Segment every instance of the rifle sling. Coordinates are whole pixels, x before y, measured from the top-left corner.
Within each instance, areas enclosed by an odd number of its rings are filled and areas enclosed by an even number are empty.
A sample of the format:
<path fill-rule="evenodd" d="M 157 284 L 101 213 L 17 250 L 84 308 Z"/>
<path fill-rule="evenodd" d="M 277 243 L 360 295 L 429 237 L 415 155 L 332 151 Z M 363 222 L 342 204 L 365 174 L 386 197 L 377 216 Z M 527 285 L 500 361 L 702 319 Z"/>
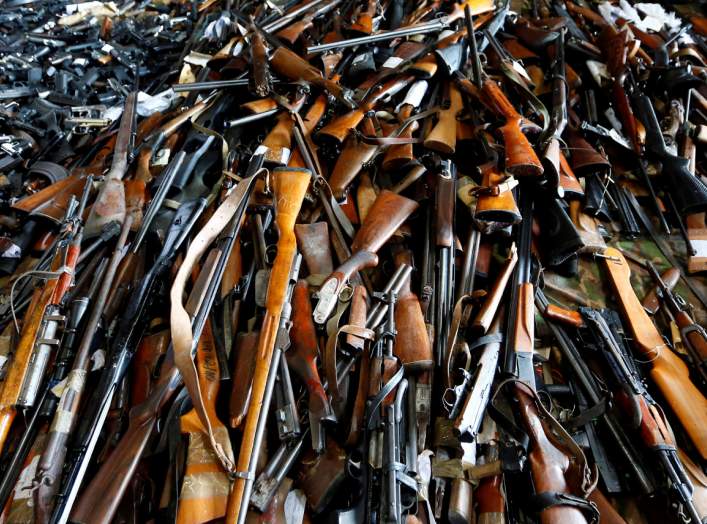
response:
<path fill-rule="evenodd" d="M 595 503 L 580 497 L 565 493 L 547 492 L 543 492 L 532 495 L 528 499 L 528 506 L 534 513 L 539 513 L 553 506 L 567 506 L 576 507 L 588 515 L 590 524 L 598 524 L 600 515 L 599 511 Z"/>
<path fill-rule="evenodd" d="M 329 393 L 334 401 L 342 398 L 339 388 L 339 380 L 337 374 L 337 342 L 341 334 L 350 334 L 365 340 L 371 341 L 375 339 L 375 334 L 373 330 L 352 324 L 347 324 L 340 327 L 333 335 L 328 337 L 324 356 L 324 369 Z"/>
<path fill-rule="evenodd" d="M 604 396 L 595 404 L 587 409 L 583 409 L 580 414 L 565 421 L 562 425 L 569 431 L 573 431 L 590 423 L 607 412 L 608 404 L 608 398 Z"/>
<path fill-rule="evenodd" d="M 219 442 L 214 432 L 214 425 L 210 419 L 205 405 L 198 379 L 198 373 L 192 354 L 192 350 L 195 344 L 190 318 L 183 304 L 184 288 L 194 266 L 209 246 L 228 225 L 239 210 L 244 210 L 257 174 L 241 181 L 216 210 L 207 223 L 195 237 L 187 252 L 170 291 L 171 308 L 170 321 L 175 363 L 181 374 L 195 409 L 205 429 L 211 445 L 223 468 L 229 473 L 233 473 L 235 469 L 234 456 L 228 438 Z"/>

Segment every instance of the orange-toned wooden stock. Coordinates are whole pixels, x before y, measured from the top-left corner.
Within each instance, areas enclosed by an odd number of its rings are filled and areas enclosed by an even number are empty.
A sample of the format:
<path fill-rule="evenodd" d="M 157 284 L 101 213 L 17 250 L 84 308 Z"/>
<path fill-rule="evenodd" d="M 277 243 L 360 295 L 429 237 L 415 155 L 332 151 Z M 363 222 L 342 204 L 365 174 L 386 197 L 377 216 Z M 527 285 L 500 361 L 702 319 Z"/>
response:
<path fill-rule="evenodd" d="M 633 344 L 645 360 L 649 360 L 651 367 L 650 376 L 656 384 L 681 423 L 703 459 L 707 459 L 707 400 L 691 380 L 687 366 L 667 345 L 636 296 L 630 282 L 630 267 L 621 252 L 614 248 L 607 248 L 604 253 L 607 258 L 602 259 L 607 269 L 623 313 L 633 336 Z"/>
<path fill-rule="evenodd" d="M 488 78 L 483 81 L 482 91 L 490 104 L 496 109 L 497 113 L 505 119 L 505 123 L 500 129 L 503 138 L 505 149 L 505 169 L 516 176 L 541 176 L 544 170 L 541 163 L 530 143 L 521 130 L 522 117 L 494 81 Z"/>
<path fill-rule="evenodd" d="M 454 154 L 456 147 L 457 125 L 457 115 L 463 108 L 463 100 L 460 92 L 456 85 L 450 82 L 447 86 L 447 96 L 449 103 L 448 108 L 440 110 L 438 114 L 437 123 L 432 129 L 425 139 L 424 144 L 426 148 L 446 154 Z"/>
<path fill-rule="evenodd" d="M 251 461 L 258 460 L 254 453 L 256 427 L 261 414 L 261 409 L 281 315 L 286 295 L 292 263 L 296 252 L 296 242 L 293 228 L 311 178 L 311 172 L 305 169 L 279 168 L 273 171 L 272 182 L 276 224 L 280 235 L 277 244 L 277 254 L 270 275 L 266 298 L 266 311 L 256 352 L 257 356 L 252 389 L 237 465 L 237 471 L 251 471 Z M 237 522 L 246 485 L 244 479 L 239 477 L 234 481 L 228 502 L 226 521 L 230 524 Z"/>

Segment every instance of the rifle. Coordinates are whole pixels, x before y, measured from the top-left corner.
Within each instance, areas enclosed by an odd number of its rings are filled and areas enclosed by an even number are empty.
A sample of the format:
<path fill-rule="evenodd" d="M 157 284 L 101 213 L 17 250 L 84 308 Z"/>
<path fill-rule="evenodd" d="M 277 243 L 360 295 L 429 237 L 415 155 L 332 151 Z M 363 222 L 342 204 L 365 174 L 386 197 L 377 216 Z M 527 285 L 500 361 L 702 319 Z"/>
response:
<path fill-rule="evenodd" d="M 318 17 L 327 13 L 337 7 L 341 0 L 332 0 L 321 6 L 314 6 L 298 21 L 290 24 L 276 33 L 277 38 L 287 42 L 292 45 L 301 37 L 303 32 L 313 26 L 313 20 Z"/>
<path fill-rule="evenodd" d="M 308 392 L 308 412 L 313 450 L 318 453 L 323 452 L 325 447 L 323 428 L 323 422 L 336 422 L 336 417 L 322 384 L 317 367 L 316 361 L 318 353 L 318 347 L 315 326 L 312 319 L 312 310 L 309 293 L 309 288 L 306 280 L 299 280 L 296 285 L 293 294 L 293 312 L 292 349 L 286 353 L 288 363 L 298 375 L 307 388 Z"/>
<path fill-rule="evenodd" d="M 659 309 L 661 304 L 660 299 L 664 295 L 672 292 L 680 278 L 680 271 L 676 268 L 671 266 L 660 275 L 660 283 L 656 283 L 654 287 L 645 295 L 642 304 L 644 309 L 650 314 L 656 314 Z M 678 300 L 678 304 L 682 301 Z"/>
<path fill-rule="evenodd" d="M 435 293 L 435 326 L 436 342 L 435 355 L 438 363 L 446 362 L 447 356 L 447 341 L 449 333 L 449 326 L 448 317 L 451 313 L 452 309 L 454 278 L 454 215 L 456 196 L 456 166 L 449 161 L 441 161 L 437 179 L 437 185 L 435 195 L 435 244 L 437 248 L 437 259 L 438 263 Z"/>
<path fill-rule="evenodd" d="M 546 142 L 542 161 L 546 178 L 553 188 L 558 187 L 561 175 L 560 168 L 560 140 L 568 121 L 567 110 L 568 87 L 565 72 L 565 28 L 555 33 L 555 40 L 552 46 L 552 101 L 551 122 L 550 127 L 552 134 Z"/>
<path fill-rule="evenodd" d="M 286 303 L 288 291 L 291 287 L 293 264 L 296 258 L 296 242 L 293 228 L 312 174 L 308 169 L 294 168 L 279 168 L 274 171 L 273 185 L 276 221 L 280 235 L 277 248 L 277 255 L 271 271 L 267 294 L 266 311 L 262 326 L 257 349 L 258 358 L 253 379 L 252 391 L 236 469 L 243 474 L 236 478 L 229 496 L 226 519 L 229 524 L 245 522 L 248 503 L 254 479 L 253 475 L 265 427 L 265 416 L 268 408 L 281 351 L 275 351 L 276 337 L 280 335 L 282 313 Z"/>
<path fill-rule="evenodd" d="M 126 213 L 125 190 L 122 180 L 127 172 L 129 153 L 132 149 L 137 113 L 137 92 L 131 92 L 126 99 L 124 111 L 122 116 L 110 171 L 106 175 L 86 222 L 86 235 L 90 236 L 98 234 L 104 225 L 111 222 L 123 223 Z"/>
<path fill-rule="evenodd" d="M 416 202 L 385 190 L 380 193 L 355 237 L 351 246 L 352 255 L 330 275 L 320 288 L 318 301 L 314 311 L 314 319 L 316 323 L 323 324 L 331 314 L 337 302 L 339 294 L 346 283 L 356 272 L 362 269 L 376 266 L 378 262 L 377 252 L 387 241 L 418 206 Z"/>
<path fill-rule="evenodd" d="M 582 307 L 581 312 L 588 327 L 599 342 L 602 356 L 606 363 L 617 391 L 618 403 L 625 412 L 634 429 L 636 429 L 646 447 L 656 454 L 668 478 L 681 506 L 686 510 L 693 523 L 702 523 L 701 517 L 692 501 L 692 485 L 677 454 L 677 449 L 671 428 L 660 407 L 651 397 L 644 386 L 632 360 L 623 346 L 618 340 L 606 318 L 609 313 Z M 699 411 L 693 411 L 694 416 Z"/>
<path fill-rule="evenodd" d="M 69 206 L 61 232 L 49 268 L 50 273 L 46 275 L 47 280 L 41 289 L 35 289 L 31 305 L 26 315 L 15 351 L 0 392 L 0 452 L 4 447 L 11 427 L 15 417 L 17 408 L 31 407 L 35 405 L 40 388 L 53 351 L 60 345 L 60 331 L 67 318 L 62 313 L 65 307 L 64 298 L 72 284 L 83 236 L 82 216 L 90 191 L 91 178 L 89 178 L 80 202 L 73 199 Z"/>
<path fill-rule="evenodd" d="M 107 264 L 107 259 L 96 259 L 98 267 L 90 265 L 84 270 L 95 275 L 87 291 L 82 291 L 77 282 L 73 295 L 69 301 L 67 321 L 63 331 L 63 336 L 52 369 L 42 387 L 42 392 L 38 395 L 37 406 L 27 424 L 21 439 L 16 444 L 12 456 L 6 464 L 5 470 L 0 483 L 0 506 L 4 507 L 10 496 L 20 474 L 23 464 L 31 449 L 32 445 L 43 426 L 52 419 L 59 400 L 52 391 L 55 386 L 66 378 L 75 355 L 77 338 L 86 313 L 93 302 Z"/>
<path fill-rule="evenodd" d="M 542 290 L 538 289 L 535 296 L 535 303 L 548 321 L 548 325 L 556 341 L 582 392 L 591 404 L 590 407 L 600 405 L 604 400 L 605 392 L 576 345 L 560 322 L 580 328 L 587 328 L 586 319 L 581 312 L 562 310 L 561 316 L 550 312 L 559 308 L 549 303 Z M 610 413 L 605 412 L 599 418 L 599 422 L 611 438 L 614 449 L 618 450 L 623 458 L 623 465 L 631 471 L 632 477 L 637 483 L 642 493 L 649 494 L 655 491 L 654 481 L 648 473 L 645 462 L 638 453 L 630 438 L 622 429 L 616 417 Z M 594 340 L 584 341 L 583 347 L 589 347 Z"/>
<path fill-rule="evenodd" d="M 510 335 L 507 340 L 504 370 L 513 376 L 514 396 L 517 402 L 521 420 L 529 438 L 528 460 L 535 489 L 541 500 L 536 506 L 543 524 L 560 523 L 585 523 L 589 521 L 583 512 L 596 513 L 595 508 L 585 499 L 596 483 L 596 477 L 590 473 L 584 454 L 572 439 L 543 407 L 537 399 L 533 361 L 534 329 L 534 287 L 530 279 L 530 250 L 532 221 L 525 218 L 532 216 L 533 203 L 531 190 L 532 186 L 525 185 L 521 188 L 520 203 L 521 214 L 524 218 L 519 227 L 519 259 L 515 272 L 515 281 L 510 310 Z"/>
<path fill-rule="evenodd" d="M 636 296 L 630 282 L 630 267 L 621 252 L 613 248 L 606 248 L 603 259 L 626 321 L 631 329 L 635 348 L 650 361 L 651 367 L 650 375 L 675 413 L 702 457 L 707 459 L 707 426 L 699 414 L 707 412 L 707 399 L 690 379 L 688 367 L 667 345 Z"/>
<path fill-rule="evenodd" d="M 656 294 L 665 304 L 680 330 L 681 338 L 687 349 L 694 368 L 703 383 L 707 383 L 707 334 L 702 326 L 696 323 L 689 314 L 689 307 L 683 298 L 672 290 L 670 286 L 664 280 L 650 261 L 646 261 L 649 272 L 657 285 Z"/>

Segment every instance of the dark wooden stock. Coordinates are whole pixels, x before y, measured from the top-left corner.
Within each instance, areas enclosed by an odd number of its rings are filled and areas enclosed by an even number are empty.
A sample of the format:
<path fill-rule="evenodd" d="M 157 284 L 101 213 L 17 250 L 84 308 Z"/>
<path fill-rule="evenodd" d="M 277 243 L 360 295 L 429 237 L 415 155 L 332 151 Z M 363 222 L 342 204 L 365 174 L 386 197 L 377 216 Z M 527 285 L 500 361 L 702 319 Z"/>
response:
<path fill-rule="evenodd" d="M 79 199 L 86 184 L 87 175 L 101 176 L 103 167 L 90 168 L 83 168 L 80 173 L 73 174 L 49 186 L 14 203 L 11 208 L 33 215 L 42 216 L 58 224 L 62 221 L 66 214 L 67 206 L 72 197 Z"/>
<path fill-rule="evenodd" d="M 333 270 L 333 261 L 330 246 L 330 240 L 327 222 L 318 222 L 310 224 L 297 224 L 295 227 L 295 234 L 298 246 L 301 252 L 309 273 L 315 275 L 319 274 L 324 275 L 330 274 Z"/>
<path fill-rule="evenodd" d="M 528 455 L 535 491 L 537 493 L 549 492 L 554 493 L 570 493 L 570 488 L 565 477 L 565 472 L 569 466 L 569 458 L 549 440 L 547 435 L 550 431 L 545 429 L 534 402 L 524 389 L 516 387 L 516 395 L 522 420 L 530 440 L 530 450 Z M 547 508 L 540 513 L 540 520 L 542 524 L 586 524 L 587 520 L 582 512 L 574 507 L 561 505 Z M 533 301 L 532 294 L 529 299 Z"/>
<path fill-rule="evenodd" d="M 308 408 L 314 419 L 318 421 L 331 412 L 328 398 L 321 381 L 317 367 L 318 349 L 316 328 L 313 321 L 311 304 L 308 285 L 306 280 L 299 280 L 294 288 L 292 302 L 293 302 L 292 317 L 293 326 L 290 332 L 292 347 L 286 354 L 288 363 L 302 381 L 308 390 L 309 398 Z"/>
<path fill-rule="evenodd" d="M 350 307 L 348 324 L 362 328 L 366 328 L 366 318 L 368 310 L 367 295 L 366 288 L 362 285 L 356 285 L 354 288 Z M 353 334 L 346 334 L 346 344 L 360 351 L 364 350 L 365 344 L 365 340 L 358 336 Z"/>
<path fill-rule="evenodd" d="M 436 194 L 435 241 L 437 246 L 451 248 L 454 241 L 453 220 L 454 210 L 454 206 L 456 199 L 456 190 L 455 179 L 444 177 L 438 177 L 437 182 Z"/>
<path fill-rule="evenodd" d="M 474 492 L 475 499 L 477 504 L 477 522 L 487 524 L 505 524 L 505 500 L 502 488 L 503 481 L 501 475 L 495 475 L 481 479 L 478 486 Z"/>
<path fill-rule="evenodd" d="M 500 128 L 505 148 L 505 169 L 516 176 L 540 176 L 543 172 L 542 165 L 530 143 L 521 130 L 522 117 L 494 81 L 487 79 L 483 82 L 482 91 L 490 104 L 495 108 L 497 113 L 505 119 L 505 124 Z"/>
<path fill-rule="evenodd" d="M 287 520 L 285 512 L 285 503 L 287 496 L 292 488 L 293 481 L 286 477 L 283 480 L 274 495 L 267 509 L 261 514 L 254 511 L 249 512 L 246 518 L 246 524 L 286 524 Z"/>
<path fill-rule="evenodd" d="M 309 455 L 303 462 L 304 470 L 298 482 L 299 487 L 304 491 L 308 503 L 314 513 L 320 513 L 339 491 L 340 486 L 346 477 L 345 468 L 347 453 L 332 439 L 328 441 L 325 453 L 317 456 Z"/>
<path fill-rule="evenodd" d="M 265 39 L 259 30 L 255 29 L 251 34 L 249 50 L 250 50 L 250 68 L 251 74 L 249 80 L 249 85 L 254 94 L 263 97 L 268 95 L 270 91 L 270 79 L 268 67 L 267 49 L 265 45 Z"/>
<path fill-rule="evenodd" d="M 255 366 L 256 356 L 256 349 L 258 345 L 259 333 L 257 330 L 252 332 L 240 332 L 235 338 L 233 351 L 235 354 L 233 372 L 233 387 L 231 393 L 229 408 L 230 416 L 230 424 L 233 429 L 238 428 L 244 419 L 247 412 L 251 391 L 251 382 Z"/>
<path fill-rule="evenodd" d="M 599 152 L 575 130 L 571 128 L 566 128 L 565 137 L 571 152 L 570 163 L 572 168 L 579 176 L 583 176 L 598 172 L 606 172 L 611 166 L 606 157 Z"/>
<path fill-rule="evenodd" d="M 131 388 L 131 406 L 137 406 L 146 400 L 154 384 L 154 377 L 160 360 L 166 352 L 169 344 L 170 334 L 168 328 L 144 337 L 139 346 L 132 363 Z"/>
<path fill-rule="evenodd" d="M 588 500 L 596 504 L 599 511 L 601 524 L 627 524 L 623 517 L 618 512 L 613 505 L 604 495 L 598 487 L 588 496 Z"/>
<path fill-rule="evenodd" d="M 163 364 L 160 379 L 145 402 L 131 409 L 128 428 L 118 444 L 109 457 L 102 465 L 99 471 L 91 480 L 79 498 L 71 515 L 72 522 L 83 524 L 109 524 L 117 510 L 123 495 L 128 487 L 155 427 L 159 415 L 162 409 L 172 397 L 179 383 L 176 379 L 178 371 L 170 354 Z"/>
<path fill-rule="evenodd" d="M 352 256 L 333 273 L 344 282 L 355 272 L 365 268 L 377 266 L 378 261 L 377 252 L 388 240 L 418 206 L 417 202 L 391 192 L 387 190 L 382 190 L 362 224 L 361 228 L 357 233 L 351 246 Z"/>
<path fill-rule="evenodd" d="M 433 369 L 434 363 L 432 349 L 428 335 L 424 317 L 418 296 L 412 292 L 410 285 L 410 277 L 408 277 L 400 290 L 394 311 L 397 334 L 394 344 L 394 353 L 408 371 L 416 372 Z M 396 263 L 408 263 L 412 262 L 412 254 L 408 251 L 404 251 L 396 256 Z"/>
<path fill-rule="evenodd" d="M 564 154 L 560 151 L 559 156 L 560 169 L 559 172 L 559 185 L 563 190 L 567 199 L 580 198 L 584 197 L 584 190 L 571 168 Z"/>

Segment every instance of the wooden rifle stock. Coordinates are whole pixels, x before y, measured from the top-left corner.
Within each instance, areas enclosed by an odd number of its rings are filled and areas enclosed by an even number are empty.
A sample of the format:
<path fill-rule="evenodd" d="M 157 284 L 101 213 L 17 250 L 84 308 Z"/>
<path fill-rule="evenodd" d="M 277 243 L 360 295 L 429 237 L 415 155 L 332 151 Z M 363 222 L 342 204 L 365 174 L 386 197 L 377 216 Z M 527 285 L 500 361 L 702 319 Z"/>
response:
<path fill-rule="evenodd" d="M 539 176 L 543 174 L 543 167 L 533 148 L 521 129 L 522 118 L 500 88 L 493 80 L 486 78 L 483 82 L 482 91 L 488 102 L 505 121 L 504 125 L 500 129 L 503 138 L 505 149 L 505 170 L 516 176 Z"/>
<path fill-rule="evenodd" d="M 521 221 L 521 217 L 514 195 L 510 188 L 502 188 L 501 185 L 507 182 L 508 177 L 498 171 L 497 166 L 491 163 L 479 167 L 482 173 L 482 185 L 483 189 L 477 194 L 477 201 L 474 213 L 474 219 L 485 222 L 500 222 L 506 224 L 515 224 Z"/>
<path fill-rule="evenodd" d="M 351 183 L 361 171 L 363 165 L 370 161 L 378 150 L 378 146 L 361 141 L 356 137 L 352 135 L 347 139 L 330 175 L 329 182 L 334 198 L 343 199 L 348 188 Z M 367 136 L 375 136 L 376 132 L 372 122 L 370 118 L 365 118 L 362 124 L 362 133 Z"/>
<path fill-rule="evenodd" d="M 318 222 L 310 224 L 299 224 L 295 225 L 295 234 L 298 246 L 301 252 L 308 270 L 311 275 L 329 275 L 333 270 L 333 264 L 328 227 L 327 222 Z"/>
<path fill-rule="evenodd" d="M 355 237 L 351 247 L 352 254 L 350 258 L 335 270 L 323 284 L 319 293 L 320 298 L 314 313 L 315 322 L 322 323 L 326 321 L 334 306 L 341 288 L 355 272 L 370 267 L 376 266 L 378 262 L 377 252 L 418 206 L 417 202 L 383 189 L 378 196 L 362 225 Z"/>
<path fill-rule="evenodd" d="M 292 300 L 293 304 L 292 317 L 293 328 L 291 332 L 291 339 L 292 347 L 286 354 L 288 364 L 297 374 L 308 391 L 308 407 L 310 423 L 310 429 L 314 435 L 319 429 L 322 420 L 337 421 L 332 409 L 326 392 L 323 387 L 317 366 L 318 349 L 316 328 L 312 319 L 312 310 L 309 292 L 309 287 L 306 280 L 299 280 L 294 288 Z"/>
<path fill-rule="evenodd" d="M 261 145 L 268 149 L 264 154 L 264 161 L 271 165 L 286 165 L 289 161 L 292 139 L 292 135 L 294 123 L 289 113 L 283 112 L 277 116 L 276 124 L 264 139 Z"/>
<path fill-rule="evenodd" d="M 322 119 L 328 107 L 328 97 L 324 94 L 320 94 L 311 105 L 302 121 L 304 125 L 304 139 L 309 140 L 313 131 Z M 288 165 L 292 167 L 306 167 L 305 162 L 299 149 L 297 146 L 290 157 Z M 314 156 L 316 154 L 316 148 L 312 147 Z M 310 141 L 310 146 L 314 146 Z"/>
<path fill-rule="evenodd" d="M 251 472 L 251 465 L 257 458 L 254 454 L 255 439 L 258 420 L 262 416 L 261 409 L 281 315 L 285 300 L 291 267 L 296 253 L 296 242 L 293 229 L 311 178 L 311 171 L 304 169 L 281 168 L 274 170 L 272 183 L 274 196 L 275 218 L 280 236 L 277 245 L 277 255 L 271 271 L 266 300 L 266 311 L 258 343 L 256 365 L 253 377 L 252 391 L 237 463 L 238 472 Z M 229 498 L 226 518 L 228 523 L 232 524 L 245 518 L 245 513 L 241 517 L 241 512 L 248 508 L 242 504 L 246 488 L 246 478 L 236 477 Z"/>
<path fill-rule="evenodd" d="M 502 479 L 501 475 L 494 475 L 480 480 L 479 484 L 474 493 L 475 498 L 477 505 L 477 520 L 478 524 L 505 524 L 506 520 L 505 515 L 505 499 L 502 488 Z"/>
<path fill-rule="evenodd" d="M 247 413 L 248 407 L 250 400 L 252 380 L 257 356 L 256 350 L 260 336 L 260 331 L 239 332 L 234 342 L 233 352 L 235 353 L 233 372 L 233 385 L 231 393 L 229 408 L 230 416 L 230 424 L 233 429 L 240 427 Z"/>
<path fill-rule="evenodd" d="M 516 246 L 512 245 L 507 258 L 488 296 L 473 322 L 473 328 L 482 334 L 487 332 L 495 316 L 508 283 L 518 261 L 518 256 Z"/>
<path fill-rule="evenodd" d="M 608 248 L 604 253 L 607 258 L 603 259 L 620 303 L 622 311 L 633 335 L 634 346 L 651 364 L 650 375 L 675 413 L 703 459 L 707 459 L 707 399 L 691 381 L 686 364 L 668 347 L 633 291 L 630 280 L 630 269 L 621 252 L 613 248 Z"/>
<path fill-rule="evenodd" d="M 434 357 L 418 296 L 410 289 L 410 276 L 408 276 L 398 294 L 394 312 L 397 332 L 393 351 L 407 370 L 414 373 L 432 369 L 434 365 Z M 412 254 L 406 249 L 395 258 L 398 264 L 404 263 L 411 264 Z"/>
<path fill-rule="evenodd" d="M 460 92 L 454 83 L 449 82 L 447 85 L 447 97 L 450 105 L 438 113 L 437 123 L 426 137 L 424 143 L 425 147 L 444 154 L 450 155 L 454 153 L 456 148 L 457 124 L 457 115 L 463 108 L 463 100 Z"/>
<path fill-rule="evenodd" d="M 386 151 L 381 165 L 384 171 L 394 171 L 404 169 L 411 166 L 415 161 L 412 142 L 409 144 L 400 144 L 389 147 Z M 402 123 L 411 116 L 415 108 L 413 105 L 406 104 L 398 111 L 398 120 Z M 407 126 L 399 136 L 401 138 L 412 138 L 415 131 L 419 128 L 419 123 L 416 121 Z"/>
<path fill-rule="evenodd" d="M 126 210 L 125 190 L 122 180 L 127 171 L 128 165 L 128 156 L 137 110 L 137 93 L 132 91 L 126 100 L 110 171 L 101 186 L 86 223 L 86 235 L 97 235 L 104 225 L 111 222 L 121 223 L 125 220 Z"/>
<path fill-rule="evenodd" d="M 169 345 L 170 335 L 168 329 L 164 329 L 155 333 L 145 336 L 141 342 L 133 361 L 132 365 L 131 390 L 130 399 L 132 407 L 138 405 L 145 401 L 154 385 L 153 382 L 158 363 L 165 354 Z"/>

